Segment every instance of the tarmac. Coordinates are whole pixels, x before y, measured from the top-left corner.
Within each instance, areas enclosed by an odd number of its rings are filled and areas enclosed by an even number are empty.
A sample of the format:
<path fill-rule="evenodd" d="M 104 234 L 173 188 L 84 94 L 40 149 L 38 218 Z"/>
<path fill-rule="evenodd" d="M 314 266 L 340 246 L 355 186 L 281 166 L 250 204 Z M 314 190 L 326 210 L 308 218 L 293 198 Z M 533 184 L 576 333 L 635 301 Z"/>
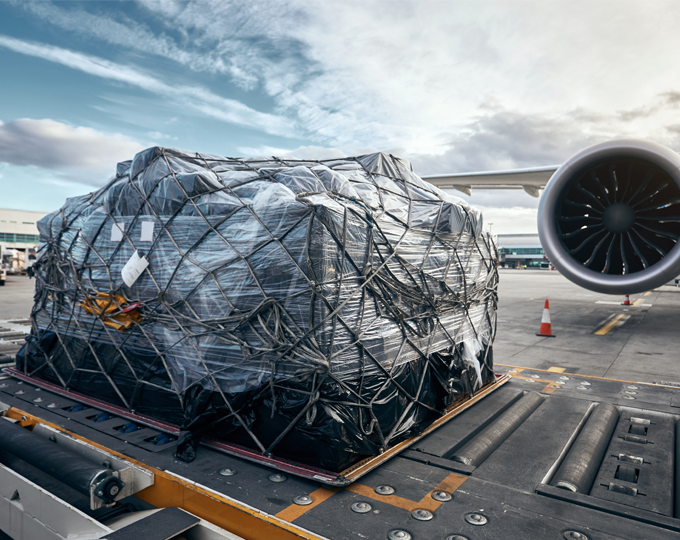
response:
<path fill-rule="evenodd" d="M 569 281 L 556 271 L 500 269 L 498 324 L 494 350 L 494 363 L 499 364 L 566 372 L 633 382 L 672 383 L 680 384 L 680 287 L 665 286 L 631 298 L 632 306 L 622 306 L 623 297 L 595 293 L 581 288 Z M 34 281 L 26 276 L 8 276 L 6 285 L 0 288 L 0 321 L 25 318 L 30 314 Z M 540 325 L 545 299 L 549 299 L 554 338 L 536 336 Z"/>
<path fill-rule="evenodd" d="M 623 297 L 594 293 L 573 284 L 556 271 L 500 269 L 498 323 L 494 352 L 494 363 L 541 369 L 562 369 L 566 372 L 633 382 L 670 383 L 680 384 L 680 287 L 664 286 L 646 293 L 631 296 L 629 301 L 638 305 L 622 306 Z M 539 330 L 545 299 L 549 299 L 553 338 L 535 336 Z"/>

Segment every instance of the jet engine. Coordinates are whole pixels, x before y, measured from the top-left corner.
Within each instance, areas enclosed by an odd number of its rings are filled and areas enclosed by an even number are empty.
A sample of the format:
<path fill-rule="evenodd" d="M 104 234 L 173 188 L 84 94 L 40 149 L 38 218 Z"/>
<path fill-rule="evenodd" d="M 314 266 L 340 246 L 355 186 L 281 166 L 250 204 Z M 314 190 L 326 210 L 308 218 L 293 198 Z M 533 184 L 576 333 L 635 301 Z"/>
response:
<path fill-rule="evenodd" d="M 680 273 L 680 155 L 662 145 L 636 140 L 615 140 L 590 147 L 571 158 L 556 171 L 547 184 L 539 205 L 538 226 L 541 243 L 552 264 L 570 280 L 587 289 L 606 294 L 634 294 L 652 289 L 670 281 Z"/>

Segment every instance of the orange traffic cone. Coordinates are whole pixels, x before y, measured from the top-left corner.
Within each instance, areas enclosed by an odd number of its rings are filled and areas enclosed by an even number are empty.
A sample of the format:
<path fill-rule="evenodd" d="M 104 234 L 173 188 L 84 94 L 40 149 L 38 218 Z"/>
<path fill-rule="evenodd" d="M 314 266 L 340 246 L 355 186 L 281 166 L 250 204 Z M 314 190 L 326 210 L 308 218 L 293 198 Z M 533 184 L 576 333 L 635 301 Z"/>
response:
<path fill-rule="evenodd" d="M 539 332 L 535 335 L 543 337 L 556 337 L 552 333 L 550 316 L 549 311 L 549 302 L 547 298 L 545 301 L 542 319 Z"/>
<path fill-rule="evenodd" d="M 630 300 L 629 295 L 625 295 L 624 298 L 624 300 L 622 304 L 623 305 L 627 306 L 631 305 L 631 304 Z"/>

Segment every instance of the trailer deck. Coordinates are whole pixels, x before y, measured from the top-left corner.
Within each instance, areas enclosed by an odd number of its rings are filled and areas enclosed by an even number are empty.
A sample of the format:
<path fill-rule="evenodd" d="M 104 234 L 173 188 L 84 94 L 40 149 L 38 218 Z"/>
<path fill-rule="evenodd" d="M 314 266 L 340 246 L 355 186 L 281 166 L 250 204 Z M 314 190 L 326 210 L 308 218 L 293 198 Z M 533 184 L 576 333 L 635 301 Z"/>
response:
<path fill-rule="evenodd" d="M 202 446 L 191 465 L 174 459 L 172 441 L 159 445 L 152 444 L 163 431 L 149 426 L 125 435 L 114 429 L 127 420 L 116 417 L 100 422 L 92 422 L 102 410 L 92 407 L 78 411 L 78 402 L 7 375 L 0 381 L 0 401 L 11 407 L 7 414 L 26 424 L 45 423 L 118 455 L 154 473 L 156 483 L 123 502 L 182 508 L 241 537 L 250 539 L 293 538 L 353 539 L 357 538 L 436 539 L 529 538 L 622 539 L 680 538 L 679 483 L 674 476 L 678 456 L 677 425 L 680 415 L 680 388 L 584 376 L 559 368 L 543 370 L 497 365 L 497 372 L 512 376 L 509 382 L 350 485 L 336 489 Z M 618 420 L 607 440 L 603 460 L 588 455 L 568 456 L 583 447 L 577 444 L 597 403 L 611 403 L 618 412 Z M 89 511 L 85 497 L 3 452 L 2 463 L 85 513 Z M 596 460 L 592 488 L 586 493 L 576 493 L 550 484 L 562 462 L 575 457 L 587 464 Z M 471 461 L 464 455 L 480 445 L 487 450 Z M 516 413 L 530 400 L 535 403 L 520 416 Z"/>

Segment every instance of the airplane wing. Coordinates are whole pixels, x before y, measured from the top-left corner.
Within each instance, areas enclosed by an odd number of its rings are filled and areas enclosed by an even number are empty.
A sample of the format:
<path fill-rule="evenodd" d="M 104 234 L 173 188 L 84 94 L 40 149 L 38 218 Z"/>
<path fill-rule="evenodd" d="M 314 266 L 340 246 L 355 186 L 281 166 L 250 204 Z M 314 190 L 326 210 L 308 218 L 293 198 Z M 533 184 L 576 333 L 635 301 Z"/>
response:
<path fill-rule="evenodd" d="M 539 197 L 539 193 L 545 186 L 559 166 L 552 166 L 495 171 L 451 174 L 443 175 L 423 176 L 422 178 L 440 189 L 455 189 L 471 196 L 472 189 L 522 189 L 533 197 Z"/>

